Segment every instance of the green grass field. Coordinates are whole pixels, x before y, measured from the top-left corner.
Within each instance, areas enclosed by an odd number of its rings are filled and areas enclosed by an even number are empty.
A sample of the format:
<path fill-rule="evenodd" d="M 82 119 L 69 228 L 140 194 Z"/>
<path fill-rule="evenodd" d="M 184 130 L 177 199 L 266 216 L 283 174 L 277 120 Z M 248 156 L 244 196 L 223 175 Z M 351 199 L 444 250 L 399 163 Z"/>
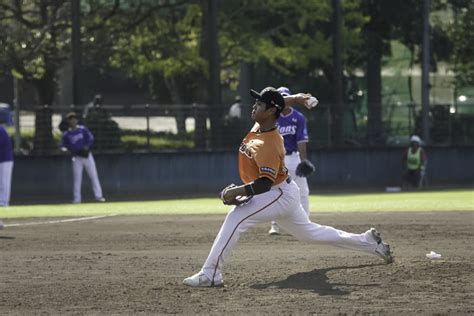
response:
<path fill-rule="evenodd" d="M 405 212 L 416 211 L 474 211 L 474 190 L 456 190 L 454 191 L 416 192 L 361 194 L 344 194 L 314 195 L 310 196 L 311 212 L 374 212 L 397 211 Z M 115 214 L 128 215 L 151 214 L 155 215 L 188 214 L 225 214 L 230 208 L 225 206 L 217 199 L 200 198 L 198 199 L 170 200 L 154 201 L 69 204 L 13 206 L 0 209 L 0 218 L 51 217 L 72 217 Z"/>

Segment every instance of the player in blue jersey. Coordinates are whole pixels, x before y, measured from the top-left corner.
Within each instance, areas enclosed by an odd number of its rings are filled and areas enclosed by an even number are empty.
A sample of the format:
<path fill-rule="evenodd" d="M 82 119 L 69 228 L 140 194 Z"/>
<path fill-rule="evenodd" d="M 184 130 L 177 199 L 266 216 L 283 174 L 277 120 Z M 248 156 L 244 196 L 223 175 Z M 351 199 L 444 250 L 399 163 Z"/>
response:
<path fill-rule="evenodd" d="M 296 169 L 301 162 L 306 160 L 311 165 L 307 159 L 307 144 L 309 140 L 308 135 L 306 121 L 304 115 L 292 107 L 285 107 L 277 121 L 277 126 L 281 135 L 283 136 L 286 153 L 285 158 L 285 164 L 292 178 L 296 183 L 300 191 L 300 197 L 301 203 L 305 211 L 309 216 L 309 189 L 306 177 L 297 175 Z M 280 234 L 280 227 L 273 221 L 269 233 L 271 235 L 276 235 Z M 280 87 L 278 90 L 282 96 L 287 96 L 291 95 L 290 90 L 286 87 Z"/>
<path fill-rule="evenodd" d="M 61 141 L 61 148 L 64 150 L 68 150 L 72 155 L 73 179 L 73 203 L 81 203 L 81 190 L 83 169 L 85 169 L 91 180 L 94 194 L 96 201 L 103 202 L 105 201 L 102 191 L 97 172 L 94 158 L 90 150 L 94 140 L 92 133 L 84 126 L 78 125 L 78 121 L 76 113 L 72 112 L 66 115 L 69 128 L 64 134 Z"/>
<path fill-rule="evenodd" d="M 0 125 L 0 206 L 7 206 L 9 205 L 11 189 L 11 184 L 13 165 L 13 148 L 11 139 L 4 127 Z M 0 220 L 0 226 L 4 226 L 3 225 Z"/>

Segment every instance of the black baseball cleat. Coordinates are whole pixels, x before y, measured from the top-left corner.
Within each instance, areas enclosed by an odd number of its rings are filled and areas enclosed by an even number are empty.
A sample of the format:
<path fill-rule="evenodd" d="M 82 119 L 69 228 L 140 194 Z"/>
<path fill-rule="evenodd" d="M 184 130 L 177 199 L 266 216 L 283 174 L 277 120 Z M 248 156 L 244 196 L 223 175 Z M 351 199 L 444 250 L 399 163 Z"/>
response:
<path fill-rule="evenodd" d="M 370 228 L 369 232 L 373 238 L 377 243 L 377 247 L 375 249 L 375 253 L 380 257 L 388 264 L 392 263 L 394 261 L 390 247 L 390 245 L 383 242 L 379 232 L 374 228 Z"/>

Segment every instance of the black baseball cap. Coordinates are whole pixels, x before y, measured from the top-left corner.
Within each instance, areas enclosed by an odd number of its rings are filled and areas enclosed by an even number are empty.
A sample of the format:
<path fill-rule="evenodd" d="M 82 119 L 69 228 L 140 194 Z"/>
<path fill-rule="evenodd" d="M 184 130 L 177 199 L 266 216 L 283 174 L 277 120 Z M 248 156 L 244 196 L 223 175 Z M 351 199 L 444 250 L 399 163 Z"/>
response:
<path fill-rule="evenodd" d="M 252 89 L 250 91 L 250 95 L 254 98 L 270 106 L 274 106 L 277 110 L 282 111 L 285 106 L 285 102 L 283 97 L 278 90 L 273 87 L 265 87 L 260 93 Z"/>

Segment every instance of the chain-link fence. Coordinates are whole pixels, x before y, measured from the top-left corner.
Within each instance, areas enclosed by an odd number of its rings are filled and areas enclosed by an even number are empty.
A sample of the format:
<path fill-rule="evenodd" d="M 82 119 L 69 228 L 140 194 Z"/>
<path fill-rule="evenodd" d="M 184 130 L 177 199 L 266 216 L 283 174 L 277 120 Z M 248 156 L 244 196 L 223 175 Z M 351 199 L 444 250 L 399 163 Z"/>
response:
<path fill-rule="evenodd" d="M 218 135 L 221 139 L 216 145 L 211 138 L 211 121 L 209 116 L 213 114 L 206 105 L 199 104 L 185 105 L 166 105 L 148 104 L 124 106 L 120 105 L 104 105 L 91 103 L 83 107 L 59 106 L 48 106 L 34 107 L 34 111 L 20 111 L 18 130 L 20 137 L 13 137 L 21 142 L 15 148 L 23 154 L 54 154 L 60 151 L 59 145 L 62 134 L 60 126 L 68 112 L 75 111 L 78 115 L 80 124 L 87 126 L 95 137 L 94 152 L 154 152 L 168 150 L 207 150 L 234 149 L 239 145 L 242 138 L 253 124 L 246 111 L 242 111 L 242 117 L 228 115 L 229 109 L 224 109 L 224 114 L 217 118 L 221 122 Z M 432 105 L 430 115 L 430 132 L 432 145 L 474 145 L 474 104 L 463 104 L 454 105 Z M 413 104 L 395 104 L 383 106 L 383 137 L 386 146 L 405 146 L 408 142 L 409 136 L 413 134 L 421 134 L 421 107 Z M 311 111 L 297 107 L 305 116 L 307 120 L 311 149 L 334 146 L 332 135 L 331 105 L 323 104 Z M 343 147 L 367 146 L 367 114 L 350 105 L 345 105 L 343 124 Z M 15 134 L 15 127 L 11 126 L 9 130 L 11 134 Z"/>
<path fill-rule="evenodd" d="M 430 106 L 429 118 L 428 122 L 429 126 L 430 144 L 442 146 L 451 145 L 474 145 L 474 104 L 459 103 L 461 104 L 435 104 Z M 387 145 L 392 145 L 405 144 L 408 140 L 408 136 L 413 134 L 422 135 L 422 123 L 421 106 L 413 104 L 396 104 L 389 106 L 384 114 L 384 127 L 387 137 L 386 141 Z"/>
<path fill-rule="evenodd" d="M 54 154 L 60 151 L 59 144 L 64 131 L 67 126 L 66 114 L 70 112 L 76 112 L 80 125 L 84 125 L 94 134 L 94 152 L 140 152 L 157 151 L 171 149 L 190 149 L 207 148 L 207 132 L 209 128 L 207 106 L 199 104 L 185 105 L 162 105 L 150 104 L 123 106 L 119 105 L 102 105 L 90 104 L 83 107 L 61 106 L 35 106 L 33 111 L 20 111 L 18 127 L 11 126 L 9 129 L 12 135 L 18 130 L 20 131 L 20 145 L 15 147 L 23 154 L 30 154 L 41 153 Z"/>

